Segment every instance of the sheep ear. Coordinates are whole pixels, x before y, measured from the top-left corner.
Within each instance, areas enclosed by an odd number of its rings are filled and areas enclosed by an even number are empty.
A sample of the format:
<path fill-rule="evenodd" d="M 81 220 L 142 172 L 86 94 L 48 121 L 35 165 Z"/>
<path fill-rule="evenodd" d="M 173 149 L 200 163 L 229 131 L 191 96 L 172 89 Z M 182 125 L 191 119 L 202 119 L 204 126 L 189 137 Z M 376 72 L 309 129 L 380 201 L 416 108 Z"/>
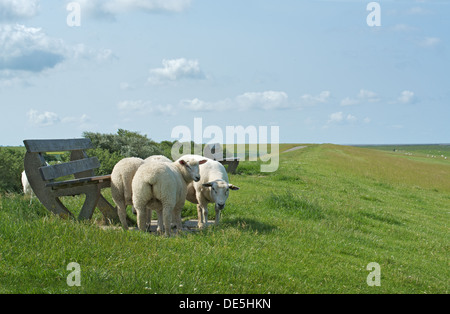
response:
<path fill-rule="evenodd" d="M 240 188 L 232 184 L 229 184 L 229 188 L 232 190 L 240 190 Z"/>
<path fill-rule="evenodd" d="M 208 160 L 201 160 L 200 162 L 199 160 L 199 165 L 205 164 L 207 161 Z"/>
<path fill-rule="evenodd" d="M 209 182 L 202 185 L 204 187 L 212 187 L 213 186 L 213 182 Z"/>
<path fill-rule="evenodd" d="M 186 162 L 183 160 L 179 160 L 179 163 L 184 166 L 186 166 Z"/>

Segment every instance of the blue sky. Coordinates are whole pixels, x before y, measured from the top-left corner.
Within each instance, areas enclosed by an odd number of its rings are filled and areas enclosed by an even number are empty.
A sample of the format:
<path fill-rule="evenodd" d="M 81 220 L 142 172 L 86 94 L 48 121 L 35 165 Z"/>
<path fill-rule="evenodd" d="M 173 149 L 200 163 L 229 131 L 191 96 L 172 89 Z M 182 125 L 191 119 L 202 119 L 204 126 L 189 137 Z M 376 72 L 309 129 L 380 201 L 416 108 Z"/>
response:
<path fill-rule="evenodd" d="M 203 118 L 203 126 L 216 125 L 225 130 L 225 126 L 280 126 L 280 143 L 386 144 L 399 143 L 450 143 L 450 91 L 449 76 L 450 1 L 377 1 L 381 8 L 381 27 L 368 27 L 366 20 L 370 12 L 365 9 L 370 1 L 236 0 L 80 0 L 81 26 L 70 27 L 67 23 L 67 1 L 19 0 L 0 0 L 0 145 L 22 145 L 22 140 L 28 138 L 79 138 L 84 130 L 113 134 L 120 128 L 141 132 L 158 141 L 171 139 L 171 132 L 176 126 L 185 125 L 193 129 L 194 118 Z"/>

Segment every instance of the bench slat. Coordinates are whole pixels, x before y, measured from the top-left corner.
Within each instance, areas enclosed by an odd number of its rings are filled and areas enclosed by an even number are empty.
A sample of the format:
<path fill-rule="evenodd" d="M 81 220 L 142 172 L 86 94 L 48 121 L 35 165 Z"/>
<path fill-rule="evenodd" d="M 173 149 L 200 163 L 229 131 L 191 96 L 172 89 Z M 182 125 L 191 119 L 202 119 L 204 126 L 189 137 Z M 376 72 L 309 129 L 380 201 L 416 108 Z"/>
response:
<path fill-rule="evenodd" d="M 111 174 L 106 176 L 90 177 L 71 180 L 58 182 L 53 182 L 46 184 L 46 187 L 50 187 L 55 190 L 74 187 L 79 186 L 91 184 L 97 184 L 105 182 L 111 181 Z"/>
<path fill-rule="evenodd" d="M 99 168 L 100 167 L 100 163 L 97 157 L 88 158 L 69 162 L 67 163 L 59 164 L 51 166 L 41 167 L 40 170 L 42 176 L 45 181 L 53 180 L 61 177 L 78 173 Z"/>
<path fill-rule="evenodd" d="M 24 144 L 28 152 L 33 153 L 54 152 L 69 151 L 84 150 L 93 148 L 92 142 L 86 138 L 80 138 L 78 139 L 71 139 L 49 140 L 24 140 Z"/>

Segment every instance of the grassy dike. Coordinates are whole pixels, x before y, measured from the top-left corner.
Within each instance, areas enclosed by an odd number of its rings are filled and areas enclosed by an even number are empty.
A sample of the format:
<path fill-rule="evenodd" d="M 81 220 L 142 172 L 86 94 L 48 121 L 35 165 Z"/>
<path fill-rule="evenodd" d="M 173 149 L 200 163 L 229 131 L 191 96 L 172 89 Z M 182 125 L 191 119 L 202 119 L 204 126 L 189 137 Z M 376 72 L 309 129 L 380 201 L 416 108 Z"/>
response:
<path fill-rule="evenodd" d="M 279 171 L 269 174 L 255 172 L 255 163 L 242 163 L 238 174 L 230 177 L 230 181 L 242 189 L 230 195 L 220 226 L 167 239 L 162 237 L 135 231 L 124 232 L 119 229 L 101 229 L 96 222 L 81 222 L 60 219 L 50 214 L 35 199 L 32 204 L 21 195 L 2 195 L 0 201 L 0 293 L 448 293 L 449 263 L 450 161 L 408 158 L 370 149 L 330 145 L 311 145 L 301 150 L 281 154 Z M 381 266 L 381 287 L 368 287 L 366 280 L 370 272 L 366 268 L 373 261 Z M 68 287 L 66 280 L 71 271 L 66 269 L 70 262 L 79 263 L 81 270 L 81 287 Z M 66 199 L 70 207 L 79 208 L 82 200 L 78 197 Z M 185 216 L 195 216 L 195 206 L 186 203 Z"/>

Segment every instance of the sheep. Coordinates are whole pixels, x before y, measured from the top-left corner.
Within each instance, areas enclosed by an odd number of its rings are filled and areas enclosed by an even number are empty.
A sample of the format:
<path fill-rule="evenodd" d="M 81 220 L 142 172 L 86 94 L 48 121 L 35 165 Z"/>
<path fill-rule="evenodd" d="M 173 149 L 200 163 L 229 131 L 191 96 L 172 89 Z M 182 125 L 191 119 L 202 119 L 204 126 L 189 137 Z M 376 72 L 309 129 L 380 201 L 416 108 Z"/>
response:
<path fill-rule="evenodd" d="M 26 174 L 25 169 L 21 174 L 21 180 L 23 188 L 24 195 L 30 197 L 30 205 L 31 205 L 34 194 L 34 191 L 33 191 Z M 49 165 L 46 161 L 44 164 L 45 166 L 49 166 Z"/>
<path fill-rule="evenodd" d="M 204 166 L 200 167 L 200 172 L 201 180 L 198 182 L 191 182 L 188 186 L 187 200 L 197 205 L 198 221 L 198 226 L 200 229 L 206 227 L 208 220 L 208 203 L 215 203 L 215 224 L 218 225 L 220 220 L 221 211 L 224 209 L 226 201 L 229 195 L 229 190 L 239 190 L 240 188 L 232 184 L 229 184 L 228 176 L 225 167 L 219 162 L 206 158 L 208 161 Z M 188 155 L 186 156 L 193 158 L 196 156 Z"/>
<path fill-rule="evenodd" d="M 23 191 L 25 196 L 29 196 L 32 199 L 34 193 L 29 182 L 25 171 L 23 171 L 21 175 L 21 179 L 23 188 Z M 31 203 L 31 200 L 30 201 Z"/>
<path fill-rule="evenodd" d="M 200 181 L 199 166 L 207 162 L 206 158 L 199 161 L 195 159 L 183 157 L 172 163 L 166 163 L 154 161 L 145 162 L 137 171 L 132 181 L 133 199 L 133 203 L 137 213 L 138 228 L 142 231 L 146 231 L 150 225 L 152 208 L 156 208 L 160 213 L 160 220 L 164 227 L 165 236 L 170 236 L 171 224 L 173 218 L 178 231 L 181 230 L 181 211 L 185 203 L 187 191 L 187 186 L 191 181 Z"/>
<path fill-rule="evenodd" d="M 111 175 L 111 191 L 113 200 L 117 206 L 118 215 L 124 230 L 128 230 L 126 207 L 129 205 L 133 205 L 132 200 L 132 181 L 135 174 L 139 167 L 146 162 L 149 161 L 173 162 L 165 156 L 161 156 L 151 156 L 145 160 L 133 157 L 123 159 L 116 164 Z M 132 211 L 135 212 L 134 205 Z"/>
<path fill-rule="evenodd" d="M 111 192 L 113 200 L 117 207 L 118 215 L 124 230 L 128 230 L 127 216 L 126 209 L 127 205 L 133 205 L 132 200 L 132 194 L 131 183 L 136 172 L 141 165 L 144 164 L 144 159 L 132 157 L 123 159 L 116 164 L 111 174 Z"/>

